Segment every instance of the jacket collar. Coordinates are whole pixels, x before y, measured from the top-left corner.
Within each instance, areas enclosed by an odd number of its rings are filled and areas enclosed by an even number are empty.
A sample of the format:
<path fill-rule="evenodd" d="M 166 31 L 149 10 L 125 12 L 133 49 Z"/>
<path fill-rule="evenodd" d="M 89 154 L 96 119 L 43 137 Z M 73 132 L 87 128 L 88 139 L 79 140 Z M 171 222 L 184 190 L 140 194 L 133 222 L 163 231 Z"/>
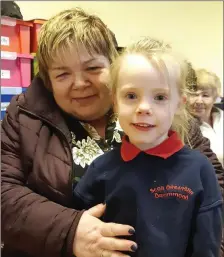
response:
<path fill-rule="evenodd" d="M 182 146 L 184 146 L 182 142 L 179 138 L 176 132 L 172 131 L 170 131 L 168 135 L 169 137 L 159 145 L 153 148 L 143 151 L 147 154 L 157 156 L 166 159 L 171 156 L 178 151 L 184 147 Z M 121 155 L 123 160 L 127 162 L 133 160 L 142 151 L 135 146 L 129 142 L 127 136 L 124 136 L 122 140 L 121 151 Z"/>
<path fill-rule="evenodd" d="M 53 96 L 52 92 L 51 92 L 45 87 L 43 82 L 41 78 L 37 75 L 33 80 L 31 84 L 28 88 L 26 92 L 24 93 L 23 97 L 20 97 L 18 102 L 19 106 L 20 107 L 26 111 L 48 122 L 61 131 L 65 135 L 69 142 L 70 142 L 71 138 L 70 132 L 65 122 L 60 109 L 56 103 Z"/>

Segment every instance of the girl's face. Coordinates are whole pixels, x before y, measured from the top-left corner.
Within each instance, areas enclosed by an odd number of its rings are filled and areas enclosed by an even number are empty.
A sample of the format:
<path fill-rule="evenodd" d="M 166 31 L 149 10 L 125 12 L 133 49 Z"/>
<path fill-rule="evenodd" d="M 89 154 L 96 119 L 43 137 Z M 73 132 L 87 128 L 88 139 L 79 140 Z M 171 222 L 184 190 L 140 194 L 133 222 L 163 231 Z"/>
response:
<path fill-rule="evenodd" d="M 142 150 L 148 149 L 156 146 L 164 141 L 167 137 L 173 121 L 174 116 L 178 109 L 181 100 L 176 83 L 174 81 L 169 87 L 167 84 L 162 75 L 152 64 L 147 58 L 142 55 L 132 54 L 128 54 L 122 61 L 118 79 L 115 101 L 115 107 L 118 114 L 119 121 L 122 128 L 129 138 L 132 143 Z"/>

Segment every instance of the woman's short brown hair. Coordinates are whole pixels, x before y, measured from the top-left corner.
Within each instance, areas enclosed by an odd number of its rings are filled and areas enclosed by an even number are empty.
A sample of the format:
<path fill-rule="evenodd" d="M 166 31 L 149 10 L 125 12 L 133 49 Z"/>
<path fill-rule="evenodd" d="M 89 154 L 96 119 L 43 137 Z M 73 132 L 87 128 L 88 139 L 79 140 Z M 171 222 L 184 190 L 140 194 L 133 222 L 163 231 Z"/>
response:
<path fill-rule="evenodd" d="M 87 50 L 90 54 L 94 53 L 101 54 L 108 58 L 111 63 L 117 54 L 114 36 L 100 18 L 94 15 L 91 15 L 79 8 L 74 8 L 72 9 L 65 10 L 54 16 L 45 23 L 42 27 L 40 31 L 38 44 L 37 59 L 39 71 L 39 74 L 48 88 L 51 88 L 51 86 L 48 74 L 48 70 L 51 63 L 55 57 L 62 56 L 64 51 L 71 48 L 80 43 L 84 45 Z"/>

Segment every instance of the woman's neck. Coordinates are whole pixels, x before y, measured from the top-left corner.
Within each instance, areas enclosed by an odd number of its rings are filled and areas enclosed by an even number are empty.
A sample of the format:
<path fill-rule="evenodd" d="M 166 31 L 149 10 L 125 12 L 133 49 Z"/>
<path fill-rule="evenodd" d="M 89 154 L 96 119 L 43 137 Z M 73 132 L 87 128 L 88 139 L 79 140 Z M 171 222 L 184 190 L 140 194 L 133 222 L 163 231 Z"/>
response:
<path fill-rule="evenodd" d="M 212 112 L 210 112 L 210 115 L 206 115 L 203 119 L 203 121 L 207 123 L 212 127 L 213 127 L 213 123 Z"/>
<path fill-rule="evenodd" d="M 97 133 L 101 136 L 99 137 L 105 138 L 105 132 L 108 120 L 108 117 L 107 116 L 103 116 L 102 118 L 96 120 L 90 121 L 88 121 L 88 125 L 89 124 L 96 129 Z"/>

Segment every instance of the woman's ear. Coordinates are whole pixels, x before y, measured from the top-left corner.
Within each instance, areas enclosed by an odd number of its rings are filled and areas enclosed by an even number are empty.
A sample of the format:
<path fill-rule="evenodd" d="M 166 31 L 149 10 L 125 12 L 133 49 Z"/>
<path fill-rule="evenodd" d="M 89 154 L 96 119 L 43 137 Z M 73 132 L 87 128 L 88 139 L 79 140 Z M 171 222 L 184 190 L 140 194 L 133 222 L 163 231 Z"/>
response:
<path fill-rule="evenodd" d="M 112 101 L 113 109 L 116 114 L 117 111 L 117 101 L 116 96 L 114 93 L 112 96 Z"/>
<path fill-rule="evenodd" d="M 187 101 L 187 97 L 188 96 L 185 95 L 181 96 L 178 106 L 177 112 L 175 113 L 180 114 L 181 114 L 183 109 L 185 108 Z"/>

